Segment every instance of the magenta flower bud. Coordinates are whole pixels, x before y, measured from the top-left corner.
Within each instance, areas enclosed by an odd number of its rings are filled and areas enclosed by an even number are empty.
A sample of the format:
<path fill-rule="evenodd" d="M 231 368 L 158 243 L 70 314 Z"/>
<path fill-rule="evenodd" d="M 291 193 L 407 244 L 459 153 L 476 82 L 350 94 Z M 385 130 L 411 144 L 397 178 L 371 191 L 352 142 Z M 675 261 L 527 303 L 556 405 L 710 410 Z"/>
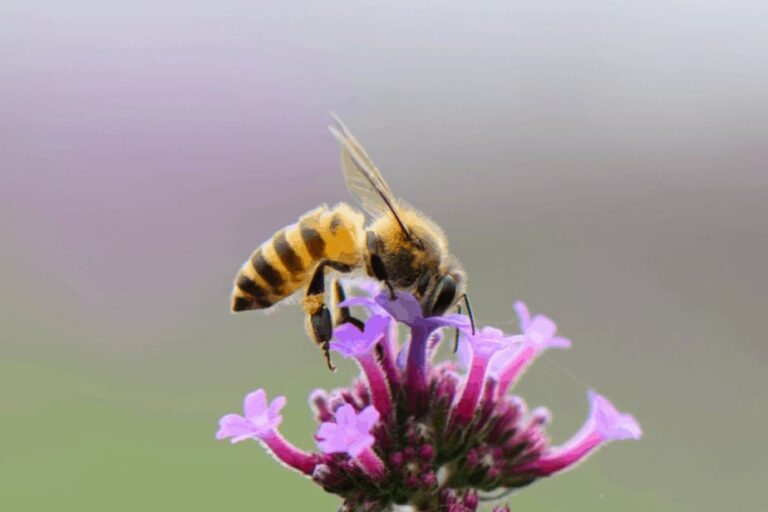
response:
<path fill-rule="evenodd" d="M 590 408 L 590 414 L 585 424 L 573 438 L 560 447 L 551 449 L 536 461 L 517 467 L 516 472 L 530 472 L 538 476 L 549 476 L 556 472 L 573 467 L 600 446 L 610 441 L 630 439 L 638 440 L 642 435 L 642 431 L 638 423 L 632 415 L 621 413 L 604 397 L 590 390 L 589 394 Z"/>
<path fill-rule="evenodd" d="M 390 462 L 393 467 L 396 468 L 400 468 L 404 464 L 405 458 L 403 453 L 401 452 L 394 452 L 390 458 Z"/>
<path fill-rule="evenodd" d="M 386 469 L 382 461 L 371 448 L 376 440 L 370 432 L 378 421 L 380 416 L 378 412 L 373 406 L 369 406 L 357 414 L 352 406 L 346 405 L 339 408 L 336 412 L 336 423 L 327 422 L 321 424 L 316 434 L 317 443 L 323 453 L 345 453 L 359 462 L 362 467 L 371 477 L 378 479 L 384 476 Z"/>
<path fill-rule="evenodd" d="M 433 459 L 435 454 L 434 447 L 431 445 L 425 444 L 427 445 L 422 445 L 419 449 L 419 457 L 424 460 L 429 461 Z"/>
<path fill-rule="evenodd" d="M 320 422 L 329 421 L 333 420 L 333 413 L 330 407 L 329 398 L 326 391 L 319 389 L 315 389 L 310 394 L 308 402 L 310 407 L 314 413 L 316 420 Z"/>
<path fill-rule="evenodd" d="M 286 404 L 286 397 L 277 397 L 267 407 L 266 394 L 263 389 L 259 389 L 247 395 L 244 401 L 244 416 L 230 414 L 223 416 L 220 420 L 220 427 L 216 435 L 217 439 L 231 438 L 233 444 L 248 439 L 255 439 L 261 441 L 263 445 L 267 447 L 277 459 L 289 467 L 308 475 L 312 474 L 316 463 L 315 457 L 300 450 L 288 442 L 277 432 L 277 428 L 283 420 L 279 413 Z"/>

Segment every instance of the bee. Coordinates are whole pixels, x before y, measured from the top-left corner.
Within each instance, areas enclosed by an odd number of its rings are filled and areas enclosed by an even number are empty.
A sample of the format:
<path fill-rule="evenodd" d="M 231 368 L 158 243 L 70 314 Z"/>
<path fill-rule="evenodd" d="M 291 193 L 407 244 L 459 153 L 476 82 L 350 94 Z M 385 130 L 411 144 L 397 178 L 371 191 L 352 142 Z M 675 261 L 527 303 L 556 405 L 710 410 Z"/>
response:
<path fill-rule="evenodd" d="M 265 309 L 278 303 L 297 292 L 305 290 L 302 303 L 307 334 L 322 349 L 328 368 L 334 370 L 328 351 L 334 323 L 325 300 L 326 272 L 347 273 L 361 271 L 383 283 L 393 298 L 396 290 L 410 292 L 416 297 L 425 316 L 439 316 L 455 307 L 460 308 L 459 301 L 463 298 L 471 318 L 471 308 L 466 294 L 467 276 L 461 264 L 449 251 L 447 241 L 441 228 L 415 208 L 396 198 L 368 154 L 343 123 L 334 116 L 335 126 L 328 127 L 340 145 L 342 170 L 349 193 L 370 217 L 368 226 L 363 213 L 343 202 L 329 208 L 324 205 L 308 212 L 295 223 L 285 227 L 259 246 L 242 266 L 237 274 L 231 298 L 232 312 Z M 360 322 L 350 316 L 348 308 L 337 308 L 336 323 Z M 344 292 L 338 280 L 334 280 L 336 303 L 344 299 Z"/>

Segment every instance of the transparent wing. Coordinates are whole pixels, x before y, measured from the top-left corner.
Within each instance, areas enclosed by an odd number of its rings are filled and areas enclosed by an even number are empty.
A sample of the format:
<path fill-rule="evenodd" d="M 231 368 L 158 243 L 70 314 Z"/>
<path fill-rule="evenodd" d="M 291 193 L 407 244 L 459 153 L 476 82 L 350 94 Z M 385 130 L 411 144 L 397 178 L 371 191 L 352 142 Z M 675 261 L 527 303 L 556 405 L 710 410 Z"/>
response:
<path fill-rule="evenodd" d="M 364 210 L 371 216 L 375 218 L 390 212 L 397 217 L 396 204 L 393 194 L 380 173 L 364 149 L 339 118 L 333 115 L 336 126 L 329 126 L 330 131 L 341 145 L 341 155 L 342 169 L 348 190 Z"/>

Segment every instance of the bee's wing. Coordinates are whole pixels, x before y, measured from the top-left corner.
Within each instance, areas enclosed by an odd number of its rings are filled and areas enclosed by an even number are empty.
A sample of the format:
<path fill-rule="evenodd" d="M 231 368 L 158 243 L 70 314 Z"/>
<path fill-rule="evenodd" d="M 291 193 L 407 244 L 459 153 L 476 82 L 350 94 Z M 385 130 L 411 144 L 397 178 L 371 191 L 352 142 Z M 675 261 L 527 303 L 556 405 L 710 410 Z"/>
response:
<path fill-rule="evenodd" d="M 339 118 L 333 115 L 336 126 L 329 126 L 330 131 L 341 145 L 341 159 L 343 173 L 348 190 L 366 212 L 374 218 L 390 213 L 394 216 L 405 233 L 410 239 L 410 233 L 398 214 L 395 198 L 381 174 L 364 149 Z"/>

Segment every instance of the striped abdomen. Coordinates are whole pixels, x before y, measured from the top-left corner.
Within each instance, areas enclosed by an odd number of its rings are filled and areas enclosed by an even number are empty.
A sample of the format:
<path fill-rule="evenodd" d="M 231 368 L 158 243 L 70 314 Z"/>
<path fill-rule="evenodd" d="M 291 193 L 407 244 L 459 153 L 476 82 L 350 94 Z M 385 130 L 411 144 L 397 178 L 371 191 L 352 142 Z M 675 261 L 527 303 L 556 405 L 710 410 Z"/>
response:
<path fill-rule="evenodd" d="M 237 275 L 232 297 L 232 311 L 238 311 L 267 308 L 286 298 L 307 284 L 318 264 L 325 260 L 356 267 L 361 265 L 365 240 L 364 217 L 345 203 L 341 203 L 330 210 L 324 206 L 311 211 L 300 218 L 298 223 L 285 227 L 254 251 L 249 260 L 244 263 Z"/>

